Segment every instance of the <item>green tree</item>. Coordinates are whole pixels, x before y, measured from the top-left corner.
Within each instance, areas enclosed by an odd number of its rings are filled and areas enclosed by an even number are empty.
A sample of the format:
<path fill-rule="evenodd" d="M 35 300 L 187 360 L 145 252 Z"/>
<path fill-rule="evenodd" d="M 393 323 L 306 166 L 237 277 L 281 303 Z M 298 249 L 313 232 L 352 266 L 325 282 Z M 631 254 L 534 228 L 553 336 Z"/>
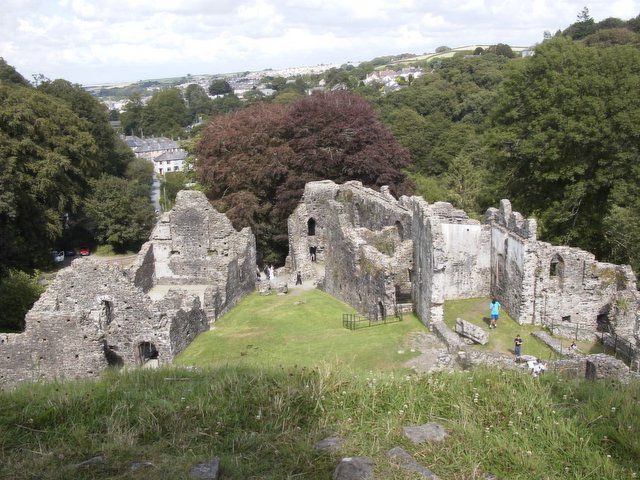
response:
<path fill-rule="evenodd" d="M 212 114 L 221 114 L 228 113 L 239 110 L 242 106 L 242 102 L 237 96 L 233 94 L 229 94 L 212 100 Z"/>
<path fill-rule="evenodd" d="M 185 91 L 185 99 L 191 121 L 197 120 L 198 115 L 204 114 L 205 115 L 210 115 L 213 110 L 213 103 L 202 86 L 195 84 L 190 84 Z"/>
<path fill-rule="evenodd" d="M 125 251 L 129 249 L 138 249 L 143 242 L 147 240 L 154 222 L 154 210 L 149 198 L 145 196 L 138 196 L 136 191 L 127 180 L 108 175 L 104 175 L 93 182 L 93 191 L 86 201 L 86 213 L 88 217 L 95 225 L 95 237 L 101 243 L 111 245 L 115 251 Z"/>
<path fill-rule="evenodd" d="M 594 19 L 590 16 L 589 9 L 585 6 L 577 16 L 578 21 L 571 25 L 561 33 L 575 40 L 581 39 L 595 32 L 596 30 L 596 25 Z"/>
<path fill-rule="evenodd" d="M 209 94 L 214 95 L 224 95 L 229 94 L 234 92 L 230 84 L 226 80 L 222 79 L 214 79 L 209 86 Z"/>
<path fill-rule="evenodd" d="M 38 272 L 32 275 L 22 271 L 12 269 L 8 271 L 4 277 L 0 277 L 0 313 L 0 330 L 19 331 L 24 330 L 25 320 L 26 314 L 44 291 L 44 287 L 38 283 Z"/>
<path fill-rule="evenodd" d="M 158 91 L 154 94 L 142 110 L 142 129 L 146 135 L 164 136 L 173 137 L 181 137 L 185 136 L 184 128 L 189 124 L 189 116 L 185 102 L 179 89 L 175 88 L 170 88 Z"/>
<path fill-rule="evenodd" d="M 1 84 L 0 91 L 0 270 L 7 266 L 30 268 L 47 263 L 52 245 L 62 233 L 64 226 L 64 214 L 77 212 L 89 190 L 89 179 L 101 170 L 98 150 L 88 121 L 78 117 L 65 102 L 36 89 L 20 86 L 9 86 Z"/>
<path fill-rule="evenodd" d="M 2 83 L 20 85 L 30 87 L 30 83 L 19 73 L 15 69 L 13 66 L 7 64 L 5 60 L 0 56 L 0 84 Z"/>
<path fill-rule="evenodd" d="M 127 104 L 125 105 L 124 110 L 120 115 L 122 131 L 127 135 L 142 135 L 142 114 L 144 107 L 140 94 L 136 93 L 130 96 Z"/>
<path fill-rule="evenodd" d="M 87 121 L 97 148 L 97 156 L 96 160 L 99 166 L 97 170 L 92 172 L 87 172 L 88 175 L 97 177 L 100 173 L 104 172 L 114 175 L 122 175 L 128 162 L 133 159 L 133 155 L 118 137 L 109 122 L 108 109 L 96 98 L 79 85 L 60 79 L 52 81 L 45 81 L 38 86 L 39 90 L 66 102 L 77 116 Z"/>
<path fill-rule="evenodd" d="M 631 201 L 639 196 L 640 174 L 640 137 L 636 134 L 640 113 L 640 51 L 631 47 L 591 48 L 559 36 L 538 46 L 535 56 L 520 64 L 511 72 L 498 97 L 499 102 L 493 114 L 494 128 L 491 135 L 495 158 L 493 180 L 514 202 L 515 208 L 538 217 L 543 238 L 556 243 L 576 245 L 592 252 L 602 259 L 611 258 L 612 240 L 603 235 L 605 220 L 609 214 L 612 224 L 625 217 L 624 209 L 633 209 Z"/>

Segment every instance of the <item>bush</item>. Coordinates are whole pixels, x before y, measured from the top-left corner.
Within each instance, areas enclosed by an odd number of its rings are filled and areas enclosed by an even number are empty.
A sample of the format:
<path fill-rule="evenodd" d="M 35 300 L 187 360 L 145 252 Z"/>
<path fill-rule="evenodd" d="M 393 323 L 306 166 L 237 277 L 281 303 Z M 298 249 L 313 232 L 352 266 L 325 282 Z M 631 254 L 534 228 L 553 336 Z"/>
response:
<path fill-rule="evenodd" d="M 37 282 L 38 276 L 37 271 L 32 275 L 19 270 L 9 270 L 8 274 L 0 281 L 0 330 L 19 331 L 24 330 L 24 318 L 26 314 L 44 291 L 44 287 Z"/>

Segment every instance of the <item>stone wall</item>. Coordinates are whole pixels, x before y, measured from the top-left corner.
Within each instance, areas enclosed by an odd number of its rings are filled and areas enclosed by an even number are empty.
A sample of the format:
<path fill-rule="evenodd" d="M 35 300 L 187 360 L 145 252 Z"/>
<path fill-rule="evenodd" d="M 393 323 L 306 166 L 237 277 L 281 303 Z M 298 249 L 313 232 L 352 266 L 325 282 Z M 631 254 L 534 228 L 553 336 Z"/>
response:
<path fill-rule="evenodd" d="M 396 311 L 397 295 L 411 297 L 410 274 L 412 267 L 411 213 L 405 204 L 406 199 L 396 200 L 385 187 L 379 192 L 363 187 L 360 182 L 347 182 L 341 186 L 329 181 L 307 183 L 300 205 L 289 218 L 289 254 L 286 264 L 287 271 L 294 281 L 296 272 L 300 271 L 304 280 L 313 279 L 329 293 L 354 306 L 357 310 L 374 318 L 391 315 Z M 312 247 L 316 253 L 316 261 L 312 263 L 310 254 Z M 314 228 L 309 227 L 312 220 Z"/>
<path fill-rule="evenodd" d="M 444 300 L 486 296 L 490 288 L 490 256 L 489 252 L 490 236 L 489 227 L 469 218 L 463 211 L 455 209 L 451 204 L 440 202 L 429 204 L 419 197 L 411 197 L 413 219 L 414 251 L 414 269 L 413 296 L 417 314 L 425 324 L 442 321 L 444 317 Z"/>
<path fill-rule="evenodd" d="M 502 200 L 499 209 L 492 208 L 487 211 L 486 219 L 491 227 L 491 291 L 500 301 L 513 318 L 522 324 L 526 323 L 544 325 L 559 335 L 587 339 L 592 338 L 596 331 L 609 328 L 628 339 L 633 337 L 640 298 L 636 286 L 636 279 L 630 267 L 598 262 L 592 254 L 576 248 L 554 245 L 536 240 L 535 232 L 536 226 L 534 219 L 524 219 L 518 212 L 512 212 L 510 202 Z"/>
<path fill-rule="evenodd" d="M 92 257 L 79 258 L 58 273 L 54 281 L 26 316 L 26 328 L 23 333 L 0 335 L 0 385 L 11 385 L 23 381 L 58 377 L 75 378 L 94 376 L 108 366 L 138 366 L 150 361 L 159 364 L 169 363 L 218 317 L 255 288 L 255 239 L 249 229 L 236 232 L 226 217 L 213 209 L 201 192 L 183 191 L 178 194 L 174 209 L 163 215 L 153 232 L 150 241 L 143 245 L 132 266 L 126 269 Z M 162 287 L 162 295 L 151 297 L 156 287 Z"/>

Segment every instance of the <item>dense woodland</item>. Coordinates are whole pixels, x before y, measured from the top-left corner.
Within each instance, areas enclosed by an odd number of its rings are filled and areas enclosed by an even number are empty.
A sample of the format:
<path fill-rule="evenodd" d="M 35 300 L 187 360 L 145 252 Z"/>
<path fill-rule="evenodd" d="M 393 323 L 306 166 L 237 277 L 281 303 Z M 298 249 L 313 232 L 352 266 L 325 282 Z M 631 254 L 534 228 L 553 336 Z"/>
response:
<path fill-rule="evenodd" d="M 62 80 L 40 82 L 36 89 L 10 66 L 0 59 L 0 313 L 0 329 L 20 328 L 24 314 L 43 289 L 36 283 L 37 269 L 50 268 L 52 260 L 51 250 L 70 250 L 78 247 L 80 242 L 90 245 L 97 242 L 111 245 L 115 249 L 137 248 L 148 236 L 155 215 L 149 199 L 152 167 L 148 162 L 135 159 L 131 151 L 117 136 L 108 122 L 108 112 L 101 103 L 81 87 Z"/>
<path fill-rule="evenodd" d="M 401 68 L 394 57 L 386 57 L 325 72 L 322 77 L 329 91 L 323 94 L 306 95 L 307 88 L 317 84 L 321 76 L 264 79 L 275 93 L 267 97 L 256 91 L 239 100 L 224 81 L 213 82 L 207 91 L 198 85 L 158 90 L 146 104 L 134 94 L 120 117 L 124 133 L 189 138 L 187 147 L 199 157 L 195 172 L 200 185 L 218 208 L 227 212 L 237 227 L 250 225 L 258 236 L 260 260 L 281 264 L 286 253 L 286 219 L 296 205 L 306 181 L 328 178 L 340 182 L 355 178 L 372 187 L 389 184 L 397 194 L 416 193 L 431 201 L 446 200 L 478 217 L 502 198 L 510 198 L 516 210 L 538 219 L 540 239 L 581 247 L 594 252 L 600 260 L 630 264 L 640 272 L 640 69 L 640 16 L 627 21 L 611 18 L 596 23 L 585 9 L 565 31 L 545 35 L 531 58 L 516 57 L 506 44 L 421 63 L 426 75 L 408 81 L 400 91 L 383 94 L 380 85 L 364 85 L 362 80 L 376 68 Z M 135 159 L 108 124 L 109 113 L 93 96 L 67 81 L 38 78 L 35 87 L 4 61 L 0 63 L 0 311 L 23 310 L 40 292 L 32 274 L 51 265 L 51 250 L 75 247 L 79 241 L 112 245 L 115 250 L 135 249 L 146 239 L 154 219 L 149 199 L 151 164 Z M 191 177 L 180 174 L 167 183 L 174 192 Z M 24 301 L 14 301 L 16 289 L 27 292 Z"/>

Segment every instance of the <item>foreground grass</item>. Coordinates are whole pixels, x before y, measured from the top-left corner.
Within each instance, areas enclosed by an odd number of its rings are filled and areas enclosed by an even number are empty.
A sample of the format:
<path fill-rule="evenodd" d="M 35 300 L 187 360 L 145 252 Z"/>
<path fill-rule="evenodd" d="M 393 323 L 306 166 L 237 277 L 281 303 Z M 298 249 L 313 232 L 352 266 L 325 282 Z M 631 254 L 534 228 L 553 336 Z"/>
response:
<path fill-rule="evenodd" d="M 355 312 L 352 307 L 319 290 L 310 290 L 282 296 L 253 294 L 245 298 L 233 309 L 216 322 L 214 330 L 202 333 L 175 361 L 179 365 L 211 366 L 231 365 L 270 368 L 300 366 L 312 367 L 323 362 L 338 362 L 348 365 L 358 372 L 399 370 L 408 359 L 417 354 L 405 348 L 411 333 L 427 330 L 414 315 L 405 315 L 403 322 L 350 331 L 342 326 L 342 314 Z"/>
<path fill-rule="evenodd" d="M 577 383 L 549 375 L 536 379 L 516 371 L 477 371 L 419 377 L 378 374 L 368 378 L 351 374 L 342 366 L 288 369 L 268 373 L 252 368 L 225 367 L 197 372 L 177 369 L 139 370 L 126 373 L 107 372 L 100 380 L 23 386 L 12 392 L 0 392 L 0 478 L 99 479 L 168 479 L 187 478 L 190 466 L 219 455 L 223 479 L 329 479 L 341 456 L 368 455 L 375 460 L 376 479 L 416 479 L 390 464 L 385 453 L 394 446 L 402 446 L 443 479 L 482 479 L 487 471 L 505 479 L 636 479 L 640 454 L 640 386 L 611 383 Z M 439 421 L 449 429 L 450 436 L 443 444 L 415 446 L 402 437 L 401 427 L 429 421 Z M 341 453 L 321 454 L 312 449 L 315 442 L 331 434 L 341 434 L 347 441 Z M 106 464 L 77 469 L 68 467 L 99 454 L 105 454 Z M 132 473 L 130 465 L 142 461 L 152 462 L 152 466 Z"/>

